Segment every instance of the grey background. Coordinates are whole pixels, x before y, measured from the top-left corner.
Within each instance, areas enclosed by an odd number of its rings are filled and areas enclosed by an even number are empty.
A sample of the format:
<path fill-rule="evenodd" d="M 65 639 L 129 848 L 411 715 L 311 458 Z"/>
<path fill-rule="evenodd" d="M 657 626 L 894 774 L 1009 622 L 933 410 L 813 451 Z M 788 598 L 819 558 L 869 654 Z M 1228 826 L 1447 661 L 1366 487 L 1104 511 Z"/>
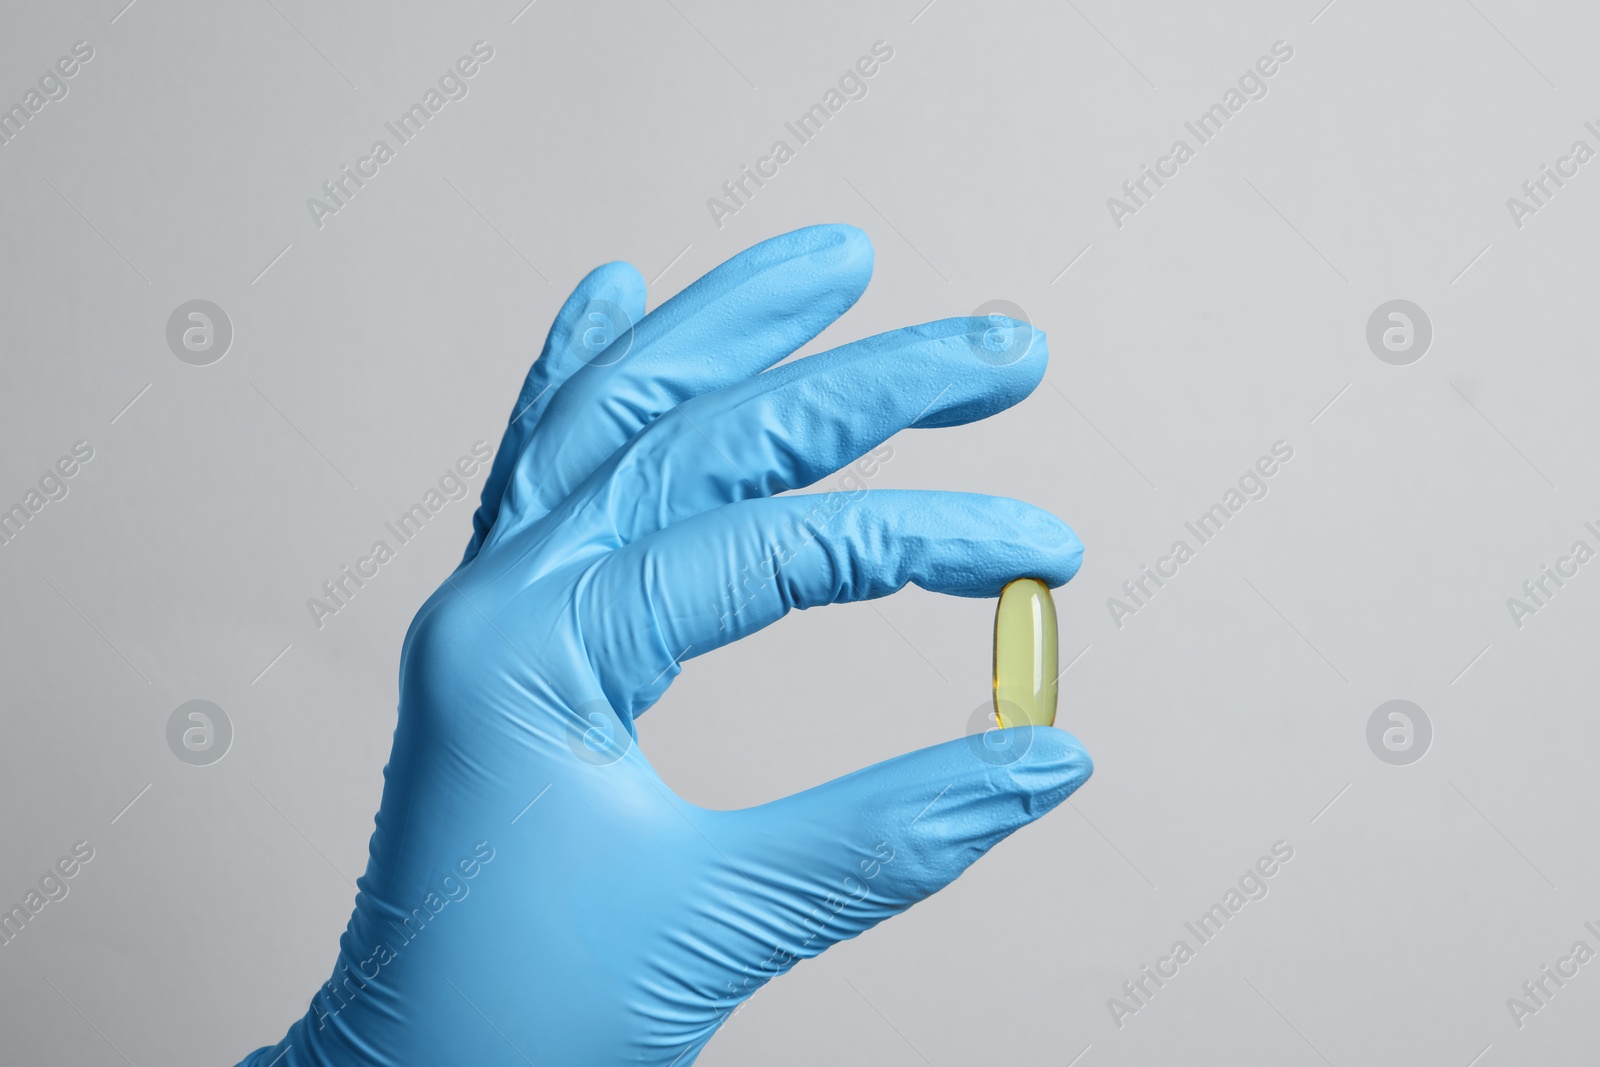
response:
<path fill-rule="evenodd" d="M 328 971 L 362 866 L 393 724 L 398 645 L 412 612 L 460 556 L 473 505 L 457 502 L 319 632 L 304 604 L 479 439 L 495 442 L 532 354 L 568 288 L 593 264 L 625 257 L 650 278 L 652 305 L 757 239 L 822 220 L 862 225 L 877 245 L 876 280 L 858 307 L 808 350 L 1010 298 L 1049 332 L 1053 364 L 1031 399 L 980 426 L 900 436 L 874 487 L 939 487 L 1017 495 L 1072 521 L 1088 547 L 1082 574 L 1062 593 L 1062 716 L 1096 758 L 1096 777 L 1069 805 L 1010 839 L 941 895 L 763 989 L 710 1044 L 704 1064 L 1582 1064 L 1600 1035 L 1600 963 L 1591 963 L 1519 1031 L 1505 1002 L 1600 920 L 1594 703 L 1600 564 L 1590 564 L 1519 630 L 1504 602 L 1600 519 L 1592 316 L 1600 162 L 1590 164 L 1519 230 L 1504 202 L 1600 118 L 1600 13 L 1588 5 L 1489 0 L 1173 3 L 813 2 L 779 8 L 697 0 L 583 6 L 561 0 L 412 4 L 97 2 L 4 6 L 0 101 L 9 105 L 80 38 L 96 56 L 0 155 L 0 501 L 9 506 L 80 439 L 96 456 L 0 555 L 3 738 L 0 755 L 0 899 L 8 908 L 78 839 L 96 856 L 0 955 L 0 1039 L 9 1063 L 222 1064 L 280 1036 Z M 642 726 L 642 744 L 670 783 L 702 805 L 751 805 L 961 732 L 987 694 L 992 604 L 907 591 L 885 601 L 803 614 L 693 664 Z M 496 51 L 469 87 L 320 231 L 304 205 L 479 38 Z M 704 203 L 881 38 L 895 58 L 745 209 L 716 228 Z M 1296 850 L 1270 887 L 1119 1030 L 1106 1003 L 1279 839 Z M 1138 615 L 1116 628 L 1105 603 L 1280 438 L 1295 457 Z M 1119 230 L 1105 203 L 1280 38 L 1296 51 L 1255 100 Z M 168 314 L 197 297 L 226 308 L 236 336 L 220 363 L 190 367 L 165 346 Z M 1391 367 L 1366 348 L 1368 314 L 1397 297 L 1425 308 L 1435 335 L 1425 359 Z M 192 767 L 167 749 L 167 717 L 193 698 L 220 704 L 235 728 L 226 759 Z M 1391 767 L 1366 747 L 1367 717 L 1399 697 L 1425 708 L 1435 735 L 1422 761 Z"/>

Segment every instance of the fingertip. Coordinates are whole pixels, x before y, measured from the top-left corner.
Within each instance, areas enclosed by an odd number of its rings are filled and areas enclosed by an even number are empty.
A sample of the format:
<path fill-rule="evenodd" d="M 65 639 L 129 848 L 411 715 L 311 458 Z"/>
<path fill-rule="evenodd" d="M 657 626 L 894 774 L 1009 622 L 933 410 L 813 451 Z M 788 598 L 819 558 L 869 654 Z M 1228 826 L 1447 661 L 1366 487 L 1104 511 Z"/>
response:
<path fill-rule="evenodd" d="M 901 331 L 935 343 L 934 350 L 952 372 L 958 371 L 970 378 L 966 399 L 938 406 L 914 423 L 912 428 L 931 429 L 964 424 L 985 418 L 1011 407 L 1031 395 L 1043 379 L 1048 359 L 1045 334 L 1022 320 L 996 314 L 946 319 Z M 972 376 L 974 365 L 980 373 Z"/>
<path fill-rule="evenodd" d="M 644 279 L 635 266 L 625 260 L 615 260 L 596 266 L 583 279 L 582 285 L 592 285 L 625 283 L 643 285 Z"/>
<path fill-rule="evenodd" d="M 1084 549 L 1082 542 L 1071 526 L 1053 514 L 1039 507 L 1019 501 L 1012 501 L 1015 508 L 1014 524 L 1017 534 L 1037 552 L 1043 564 L 1041 573 L 1029 575 L 1038 578 L 1051 588 L 1059 588 L 1075 577 L 1081 567 Z"/>
<path fill-rule="evenodd" d="M 1027 320 L 996 313 L 968 317 L 959 321 L 965 324 L 964 333 L 978 341 L 978 355 L 991 365 L 1017 368 L 1033 372 L 1041 377 L 1048 360 L 1048 334 Z"/>
<path fill-rule="evenodd" d="M 1066 573 L 1061 583 L 1051 588 L 1059 587 L 1074 578 L 1081 569 L 1084 550 L 1083 544 L 1071 527 L 1063 523 L 1065 557 L 1063 561 L 1063 567 Z"/>
<path fill-rule="evenodd" d="M 1020 372 L 1026 374 L 1030 380 L 1027 389 L 1028 395 L 1041 384 L 1048 366 L 1049 358 L 1048 337 L 1044 331 L 1026 322 L 1016 322 L 1014 329 L 1018 339 L 1013 341 L 1013 345 L 1022 347 L 1022 353 L 1015 361 Z"/>
<path fill-rule="evenodd" d="M 1041 380 L 1049 362 L 1049 350 L 1047 333 L 1038 327 L 1029 325 L 1032 332 L 1032 343 L 1030 347 L 1030 354 L 1034 354 L 1037 362 L 1039 375 Z"/>
<path fill-rule="evenodd" d="M 875 263 L 875 249 L 868 234 L 860 228 L 847 224 L 829 224 L 829 228 L 836 232 L 839 242 L 841 259 L 870 276 Z"/>
<path fill-rule="evenodd" d="M 1024 755 L 1010 766 L 1011 776 L 1024 800 L 1024 810 L 1030 818 L 1039 818 L 1075 792 L 1093 775 L 1094 767 L 1092 759 L 1076 736 L 1056 727 L 1035 726 L 1019 728 L 1031 731 L 1030 743 Z"/>
<path fill-rule="evenodd" d="M 747 318 L 731 317 L 735 327 L 747 333 L 751 314 L 768 324 L 782 336 L 785 356 L 802 345 L 851 307 L 866 289 L 872 272 L 873 254 L 870 240 L 858 228 L 842 224 L 821 224 L 790 231 L 767 239 L 735 255 L 684 289 L 662 308 L 678 305 L 685 315 L 733 295 L 748 285 L 738 310 Z"/>
<path fill-rule="evenodd" d="M 793 239 L 796 254 L 812 257 L 820 266 L 838 278 L 841 283 L 855 290 L 857 297 L 866 287 L 874 270 L 875 253 L 870 239 L 866 232 L 852 225 L 840 223 L 828 223 L 803 228 L 784 235 L 784 239 Z"/>
<path fill-rule="evenodd" d="M 1066 782 L 1070 780 L 1075 788 L 1091 776 L 1094 769 L 1092 759 L 1080 740 L 1073 733 L 1056 726 L 1034 727 L 1038 734 L 1033 747 L 1023 762 L 1037 769 L 1047 777 Z"/>
<path fill-rule="evenodd" d="M 647 286 L 641 273 L 630 263 L 618 260 L 607 263 L 592 269 L 575 289 L 574 297 L 581 297 L 587 301 L 608 300 L 616 303 L 636 319 L 643 316 L 646 304 Z"/>
<path fill-rule="evenodd" d="M 1091 759 L 1076 738 L 1063 730 L 1042 726 L 1023 726 L 978 733 L 926 752 L 930 758 L 908 762 L 904 770 L 924 771 L 919 788 L 904 789 L 903 802 L 920 839 L 940 845 L 946 862 L 964 868 L 995 843 L 1053 810 L 1086 782 L 1094 770 Z M 956 766 L 938 767 L 934 752 L 957 761 Z M 934 803 L 923 798 L 931 792 L 938 792 Z"/>

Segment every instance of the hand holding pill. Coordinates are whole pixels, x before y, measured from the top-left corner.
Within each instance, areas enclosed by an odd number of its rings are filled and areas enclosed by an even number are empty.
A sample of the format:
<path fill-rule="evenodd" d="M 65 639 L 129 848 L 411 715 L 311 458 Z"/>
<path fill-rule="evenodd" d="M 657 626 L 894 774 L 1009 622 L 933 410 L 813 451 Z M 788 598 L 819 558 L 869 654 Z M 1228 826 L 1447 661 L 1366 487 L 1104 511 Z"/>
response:
<path fill-rule="evenodd" d="M 415 615 L 401 651 L 399 715 L 365 873 L 330 976 L 281 1042 L 250 1057 L 251 1067 L 429 1064 L 689 1064 L 730 1014 L 769 979 L 937 893 L 998 842 L 1053 809 L 1090 777 L 1092 763 L 1075 738 L 1053 727 L 1058 639 L 1050 591 L 1077 573 L 1083 545 L 1061 519 L 1018 500 L 972 493 L 892 490 L 799 493 L 901 434 L 975 422 L 1020 403 L 1044 378 L 1045 336 L 1019 320 L 1006 328 L 1029 332 L 1016 360 L 1000 364 L 976 355 L 992 318 L 952 318 L 882 333 L 804 359 L 788 359 L 847 311 L 866 287 L 874 257 L 864 233 L 848 226 L 813 226 L 749 248 L 646 315 L 644 278 L 619 262 L 591 271 L 562 307 L 524 384 L 487 477 L 464 559 Z M 985 759 L 961 736 L 743 810 L 711 811 L 681 799 L 642 753 L 635 723 L 695 659 L 780 621 L 789 611 L 886 597 L 910 584 L 944 595 L 999 599 L 994 688 L 1001 726 L 1032 726 L 1012 759 Z M 807 708 L 781 690 L 719 694 L 703 714 L 732 715 L 758 703 L 844 733 L 857 709 Z M 596 308 L 609 326 L 595 347 Z M 790 671 L 817 670 L 794 653 Z M 909 703 L 892 714 L 927 715 Z"/>

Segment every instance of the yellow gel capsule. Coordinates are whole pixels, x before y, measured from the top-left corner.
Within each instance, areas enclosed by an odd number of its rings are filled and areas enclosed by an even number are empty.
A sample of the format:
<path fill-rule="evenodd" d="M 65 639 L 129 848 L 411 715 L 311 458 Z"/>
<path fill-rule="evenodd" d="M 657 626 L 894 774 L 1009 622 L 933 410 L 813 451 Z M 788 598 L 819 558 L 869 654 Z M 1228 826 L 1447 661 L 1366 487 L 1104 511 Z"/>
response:
<path fill-rule="evenodd" d="M 1005 585 L 997 604 L 994 635 L 993 683 L 996 718 L 1002 728 L 1029 725 L 1049 726 L 1054 724 L 1058 693 L 1058 640 L 1056 612 L 1048 586 L 1036 578 L 1020 578 Z"/>

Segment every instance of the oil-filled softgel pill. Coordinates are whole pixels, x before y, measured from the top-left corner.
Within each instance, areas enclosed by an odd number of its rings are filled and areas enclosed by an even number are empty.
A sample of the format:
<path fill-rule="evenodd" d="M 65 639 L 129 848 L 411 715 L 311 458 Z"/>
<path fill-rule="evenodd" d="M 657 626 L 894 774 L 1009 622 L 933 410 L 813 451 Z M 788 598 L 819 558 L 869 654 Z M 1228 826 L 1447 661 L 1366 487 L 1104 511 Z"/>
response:
<path fill-rule="evenodd" d="M 1020 578 L 1005 585 L 997 604 L 994 634 L 993 685 L 996 720 L 1002 728 L 1028 725 L 1049 726 L 1054 724 L 1058 692 L 1058 637 L 1056 613 L 1049 587 L 1036 578 Z"/>

